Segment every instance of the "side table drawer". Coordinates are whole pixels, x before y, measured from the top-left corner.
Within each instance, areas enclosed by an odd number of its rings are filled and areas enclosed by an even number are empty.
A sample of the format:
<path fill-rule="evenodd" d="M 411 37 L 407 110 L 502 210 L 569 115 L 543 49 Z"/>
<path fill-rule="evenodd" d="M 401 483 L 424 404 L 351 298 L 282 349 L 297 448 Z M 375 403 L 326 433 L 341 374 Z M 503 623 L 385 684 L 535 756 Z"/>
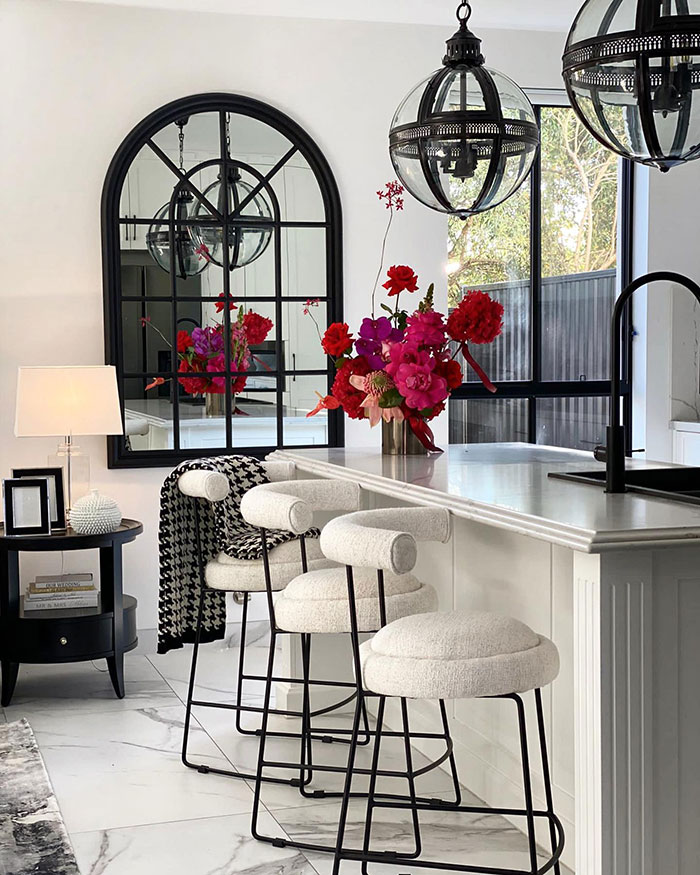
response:
<path fill-rule="evenodd" d="M 91 617 L 44 619 L 34 619 L 24 618 L 10 623 L 0 622 L 0 651 L 3 659 L 13 662 L 37 663 L 69 661 L 109 652 L 113 649 L 112 618 L 109 614 L 97 614 Z"/>

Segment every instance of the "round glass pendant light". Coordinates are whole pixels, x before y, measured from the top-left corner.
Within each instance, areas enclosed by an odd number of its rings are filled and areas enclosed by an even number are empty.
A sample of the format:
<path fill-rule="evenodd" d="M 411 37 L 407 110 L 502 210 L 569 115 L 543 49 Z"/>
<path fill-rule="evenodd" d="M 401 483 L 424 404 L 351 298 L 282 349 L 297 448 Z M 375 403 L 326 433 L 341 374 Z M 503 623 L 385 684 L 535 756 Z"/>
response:
<path fill-rule="evenodd" d="M 479 40 L 467 26 L 472 11 L 469 2 L 462 0 L 456 13 L 461 27 L 448 42 L 442 67 L 416 86 L 403 101 L 396 112 L 390 129 L 390 155 L 396 172 L 404 186 L 411 194 L 428 207 L 465 218 L 497 206 L 517 191 L 530 171 L 539 145 L 539 129 L 532 105 L 518 85 L 503 74 L 486 67 Z"/>
<path fill-rule="evenodd" d="M 272 211 L 265 197 L 259 192 L 251 197 L 254 190 L 250 184 L 242 180 L 240 172 L 234 162 L 226 164 L 227 185 L 222 184 L 223 167 L 215 182 L 205 189 L 203 196 L 216 206 L 221 215 L 226 216 L 235 211 L 244 203 L 242 213 L 235 218 L 242 224 L 229 224 L 228 231 L 229 254 L 228 263 L 230 270 L 250 264 L 263 254 L 270 242 L 272 234 Z M 191 231 L 198 250 L 204 252 L 208 260 L 219 266 L 223 266 L 224 235 L 221 225 L 203 224 L 193 224 Z M 203 200 L 198 200 L 191 213 L 192 219 L 213 219 Z"/>
<path fill-rule="evenodd" d="M 202 255 L 200 244 L 194 240 L 190 228 L 181 222 L 188 219 L 191 206 L 194 199 L 190 192 L 184 189 L 179 189 L 174 206 L 175 230 L 174 234 L 175 242 L 174 264 L 177 276 L 183 279 L 199 274 L 208 267 L 208 259 Z M 167 272 L 171 270 L 170 202 L 160 208 L 155 215 L 146 235 L 146 243 L 149 253 L 160 267 Z M 179 132 L 179 170 L 184 173 L 184 127 L 187 123 L 187 118 L 176 121 Z"/>
<path fill-rule="evenodd" d="M 667 171 L 674 166 L 700 157 L 700 96 L 695 101 L 700 85 L 700 0 L 587 0 L 579 12 L 568 37 L 563 62 L 563 75 L 572 105 L 584 125 L 604 146 L 626 158 Z"/>

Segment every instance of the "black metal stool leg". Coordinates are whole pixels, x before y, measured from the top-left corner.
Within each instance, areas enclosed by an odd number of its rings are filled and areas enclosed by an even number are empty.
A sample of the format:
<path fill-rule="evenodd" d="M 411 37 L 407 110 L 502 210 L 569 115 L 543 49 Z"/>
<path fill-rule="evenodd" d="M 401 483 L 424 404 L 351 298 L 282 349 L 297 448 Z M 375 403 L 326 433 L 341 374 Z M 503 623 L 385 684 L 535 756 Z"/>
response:
<path fill-rule="evenodd" d="M 403 729 L 407 779 L 409 790 L 409 795 L 408 799 L 411 807 L 415 842 L 416 847 L 411 856 L 419 857 L 422 851 L 422 843 L 420 829 L 420 823 L 417 805 L 417 798 L 414 773 L 407 699 L 401 698 L 401 705 L 402 723 Z"/>
<path fill-rule="evenodd" d="M 458 772 L 454 752 L 453 742 L 449 725 L 449 721 L 444 700 L 439 700 L 439 705 L 445 740 L 447 746 L 449 751 L 449 761 L 455 796 L 454 805 L 459 806 L 462 798 Z"/>
<path fill-rule="evenodd" d="M 192 713 L 192 703 L 194 695 L 196 672 L 201 636 L 201 630 L 203 615 L 204 589 L 201 587 L 198 607 L 195 640 L 193 647 L 186 705 L 181 758 L 184 765 L 190 768 L 198 769 L 200 767 L 188 761 L 187 753 Z"/>
<path fill-rule="evenodd" d="M 516 704 L 518 712 L 519 729 L 524 788 L 528 834 L 528 841 L 531 871 L 535 875 L 538 870 L 537 850 L 534 811 L 527 732 L 524 704 L 520 696 L 515 693 L 512 697 Z"/>
<path fill-rule="evenodd" d="M 259 735 L 259 730 L 251 730 L 243 727 L 241 721 L 241 701 L 244 681 L 243 678 L 245 671 L 245 658 L 247 639 L 247 627 L 248 605 L 249 596 L 246 592 L 244 602 L 242 607 L 241 630 L 241 634 L 238 669 L 236 700 L 236 712 L 235 723 L 237 732 L 243 735 Z"/>
<path fill-rule="evenodd" d="M 367 855 L 370 851 L 372 820 L 378 775 L 377 775 L 380 759 L 380 750 L 386 701 L 385 696 L 380 696 L 378 706 L 376 724 L 376 737 L 372 760 L 367 799 L 365 824 L 363 840 L 363 855 Z M 362 870 L 363 875 L 368 875 L 367 862 L 363 859 Z"/>
<path fill-rule="evenodd" d="M 545 795 L 548 814 L 554 815 L 554 809 L 548 753 L 541 690 L 536 688 L 535 694 L 541 757 L 543 769 Z M 558 842 L 554 823 L 551 819 L 549 824 L 552 853 L 556 853 Z M 561 869 L 558 859 L 553 868 L 555 875 L 561 875 Z"/>

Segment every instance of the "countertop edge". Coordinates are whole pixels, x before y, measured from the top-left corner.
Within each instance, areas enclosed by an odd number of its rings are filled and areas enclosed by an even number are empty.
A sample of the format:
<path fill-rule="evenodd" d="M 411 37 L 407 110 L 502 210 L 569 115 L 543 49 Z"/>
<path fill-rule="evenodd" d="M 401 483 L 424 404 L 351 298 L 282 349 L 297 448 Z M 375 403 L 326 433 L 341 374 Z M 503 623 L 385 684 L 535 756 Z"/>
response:
<path fill-rule="evenodd" d="M 577 528 L 471 499 L 454 497 L 426 487 L 403 483 L 328 462 L 311 459 L 295 454 L 293 450 L 274 450 L 268 457 L 272 460 L 291 461 L 302 471 L 319 476 L 355 482 L 370 491 L 396 498 L 421 504 L 446 508 L 456 516 L 534 538 L 585 553 L 597 553 L 635 548 L 651 548 L 693 545 L 700 539 L 700 527 L 668 529 L 627 530 L 614 533 Z"/>

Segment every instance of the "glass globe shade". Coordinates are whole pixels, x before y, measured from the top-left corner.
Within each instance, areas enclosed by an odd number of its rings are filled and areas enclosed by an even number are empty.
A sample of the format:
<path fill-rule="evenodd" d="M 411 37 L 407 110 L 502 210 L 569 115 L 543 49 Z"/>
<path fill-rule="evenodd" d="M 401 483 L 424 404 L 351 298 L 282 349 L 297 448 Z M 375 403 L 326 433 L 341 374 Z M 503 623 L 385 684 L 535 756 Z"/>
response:
<path fill-rule="evenodd" d="M 572 105 L 584 125 L 604 146 L 626 158 L 665 170 L 700 156 L 700 99 L 694 99 L 700 88 L 700 0 L 590 0 L 586 1 L 575 20 L 568 37 L 564 57 L 563 75 Z"/>
<path fill-rule="evenodd" d="M 179 192 L 175 207 L 175 269 L 177 276 L 183 279 L 197 275 L 207 268 L 208 262 L 206 258 L 202 257 L 198 242 L 194 240 L 190 228 L 186 225 L 179 224 L 179 220 L 187 219 L 189 206 L 193 201 L 192 195 L 187 192 Z M 146 243 L 149 253 L 160 267 L 170 273 L 171 263 L 170 226 L 169 222 L 170 204 L 166 203 L 156 214 L 146 236 Z"/>
<path fill-rule="evenodd" d="M 228 232 L 229 253 L 228 262 L 230 270 L 250 264 L 263 254 L 270 242 L 272 234 L 272 211 L 262 192 L 258 192 L 245 206 L 242 213 L 238 218 L 251 224 L 229 225 Z M 242 180 L 239 172 L 234 165 L 228 168 L 227 186 L 222 185 L 220 173 L 217 180 L 206 188 L 202 195 L 211 203 L 215 204 L 221 215 L 227 215 L 238 207 L 254 190 L 250 184 Z M 208 260 L 219 266 L 223 266 L 224 235 L 222 226 L 213 224 L 193 224 L 191 230 L 193 238 Z M 197 219 L 213 220 L 204 200 L 197 200 L 190 217 Z"/>

